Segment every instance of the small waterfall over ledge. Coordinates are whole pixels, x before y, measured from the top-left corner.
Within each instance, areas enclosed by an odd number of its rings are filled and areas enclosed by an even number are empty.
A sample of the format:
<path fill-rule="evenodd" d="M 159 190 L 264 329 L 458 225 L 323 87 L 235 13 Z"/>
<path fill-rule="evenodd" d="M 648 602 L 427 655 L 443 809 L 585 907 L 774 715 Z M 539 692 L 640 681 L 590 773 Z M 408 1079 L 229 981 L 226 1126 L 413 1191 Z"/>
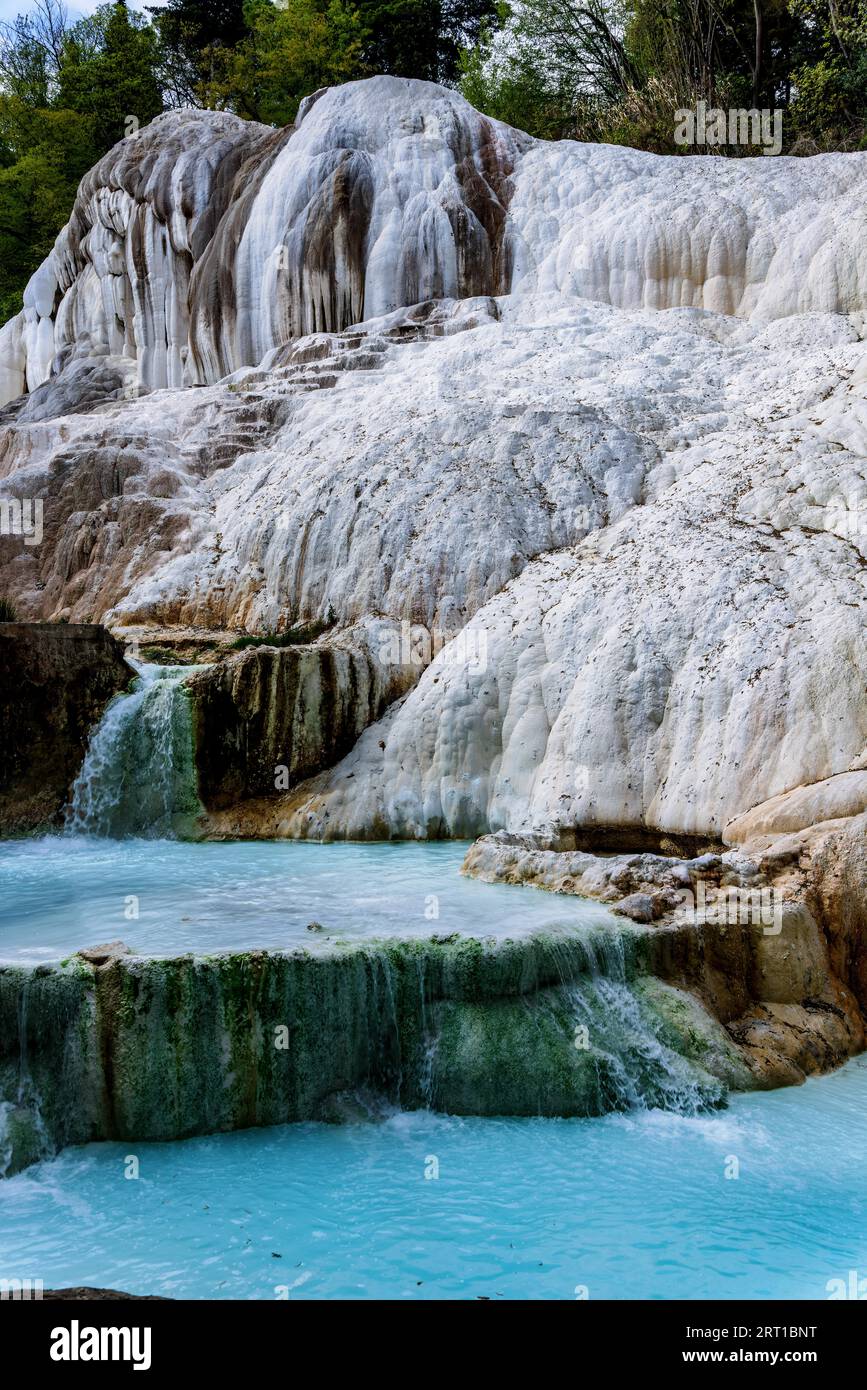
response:
<path fill-rule="evenodd" d="M 654 932 L 616 919 L 577 930 L 551 925 L 529 936 L 490 938 L 468 935 L 340 940 L 274 950 L 248 949 L 226 953 L 150 957 L 118 951 L 95 961 L 74 955 L 57 965 L 28 967 L 0 961 L 0 1178 L 69 1145 L 98 1139 L 161 1140 L 259 1125 L 335 1118 L 360 1095 L 375 1095 L 404 1109 L 428 1108 L 457 1115 L 592 1116 L 657 1107 L 690 1117 L 724 1103 L 727 1087 L 751 1085 L 745 1065 L 721 1025 L 693 998 L 654 977 Z M 184 683 L 190 668 L 138 665 L 133 692 L 113 699 L 92 735 L 67 816 L 67 834 L 111 838 L 190 838 L 199 812 L 191 709 Z"/>
<path fill-rule="evenodd" d="M 132 692 L 113 698 L 91 738 L 82 768 L 74 784 L 66 825 L 67 833 L 119 838 L 141 835 L 154 838 L 185 837 L 193 832 L 195 818 L 200 810 L 193 753 L 190 705 L 183 684 L 190 671 L 187 666 L 161 666 L 132 662 L 139 674 Z"/>
<path fill-rule="evenodd" d="M 657 1107 L 691 1117 L 724 1103 L 727 1086 L 752 1084 L 726 1032 L 697 1000 L 648 975 L 647 935 L 624 928 L 623 934 L 541 933 L 521 940 L 483 941 L 475 938 L 374 940 L 295 950 L 152 958 L 119 953 L 97 966 L 74 957 L 60 966 L 28 968 L 0 963 L 0 1103 L 0 1177 L 64 1145 L 97 1139 L 162 1140 L 255 1126 L 341 1117 L 362 1096 L 376 1096 L 401 1109 L 431 1109 L 455 1115 L 592 1116 Z"/>

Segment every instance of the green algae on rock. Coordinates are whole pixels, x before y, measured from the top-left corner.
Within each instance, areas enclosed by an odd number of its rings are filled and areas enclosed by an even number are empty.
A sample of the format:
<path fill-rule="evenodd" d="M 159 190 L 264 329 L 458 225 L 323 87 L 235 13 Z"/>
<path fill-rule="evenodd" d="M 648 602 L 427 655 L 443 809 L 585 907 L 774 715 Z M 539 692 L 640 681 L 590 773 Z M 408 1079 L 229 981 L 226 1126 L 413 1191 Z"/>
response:
<path fill-rule="evenodd" d="M 0 1167 L 8 1174 L 66 1145 L 98 1139 L 157 1140 L 328 1116 L 336 1098 L 364 1087 L 406 1108 L 425 1107 L 465 1114 L 593 1115 L 642 1103 L 692 1111 L 720 1103 L 735 1072 L 717 1048 L 692 1061 L 676 1055 L 680 1035 L 641 984 L 650 963 L 647 933 L 628 927 L 585 933 L 544 933 L 518 940 L 441 939 L 364 941 L 301 950 L 155 959 L 131 956 L 117 943 L 53 967 L 0 966 Z M 695 999 L 689 1009 L 710 1036 L 715 1026 Z"/>

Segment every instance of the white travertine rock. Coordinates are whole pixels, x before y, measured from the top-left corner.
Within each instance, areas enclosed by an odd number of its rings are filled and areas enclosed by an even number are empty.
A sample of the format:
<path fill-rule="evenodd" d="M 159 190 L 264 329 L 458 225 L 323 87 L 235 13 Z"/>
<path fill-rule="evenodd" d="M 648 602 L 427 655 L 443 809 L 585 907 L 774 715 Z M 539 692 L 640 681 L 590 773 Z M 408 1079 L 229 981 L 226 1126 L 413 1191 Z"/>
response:
<path fill-rule="evenodd" d="M 702 477 L 676 486 L 665 500 L 630 513 L 620 523 L 570 551 L 540 558 L 476 615 L 458 642 L 466 649 L 451 663 L 447 647 L 402 704 L 364 734 L 344 763 L 294 800 L 291 833 L 358 836 L 373 823 L 398 836 L 469 835 L 500 829 L 560 836 L 572 826 L 654 826 L 670 832 L 718 833 L 737 812 L 800 782 L 846 770 L 865 743 L 867 712 L 863 683 L 867 584 L 838 544 L 798 534 L 761 534 L 729 515 L 708 468 Z"/>
<path fill-rule="evenodd" d="M 82 180 L 69 223 L 59 234 L 53 251 L 25 287 L 23 313 L 2 331 L 16 340 L 16 351 L 24 357 L 19 374 L 0 375 L 0 404 L 37 387 L 73 357 L 122 356 L 136 361 L 140 386 L 148 389 L 181 385 L 192 378 L 187 371 L 190 315 L 189 284 L 191 272 L 237 189 L 244 187 L 248 159 L 260 165 L 269 146 L 282 136 L 268 128 L 219 112 L 176 111 L 164 114 L 114 147 Z M 10 350 L 0 345 L 0 366 Z"/>
<path fill-rule="evenodd" d="M 508 214 L 514 231 L 514 289 L 558 290 L 630 309 L 690 306 L 762 320 L 814 312 L 848 313 L 863 309 L 867 268 L 864 240 L 867 222 L 864 194 L 867 164 L 839 155 L 814 159 L 760 157 L 738 161 L 715 157 L 665 157 L 614 146 L 537 142 L 521 161 Z"/>
<path fill-rule="evenodd" d="M 427 299 L 544 291 L 573 295 L 626 309 L 691 307 L 764 320 L 796 314 L 862 312 L 867 294 L 867 153 L 791 158 L 662 157 L 620 147 L 538 141 L 477 113 L 457 92 L 410 79 L 379 77 L 327 90 L 306 103 L 297 127 L 278 132 L 217 112 L 169 112 L 114 147 L 83 181 L 69 224 L 26 290 L 24 315 L 12 332 L 26 368 L 0 375 L 1 403 L 41 383 L 71 352 L 125 354 L 137 361 L 139 382 L 147 389 L 216 380 L 301 335 L 334 331 Z"/>
<path fill-rule="evenodd" d="M 732 844 L 744 844 L 759 838 L 787 834 L 831 821 L 851 818 L 867 811 L 867 770 L 854 769 L 810 785 L 796 787 L 754 807 L 725 826 L 725 840 Z"/>
<path fill-rule="evenodd" d="M 83 183 L 71 224 L 28 289 L 24 312 L 0 333 L 0 380 L 8 394 L 27 377 L 31 395 L 5 412 L 0 467 L 5 495 L 45 498 L 45 542 L 12 552 L 0 582 L 24 616 L 268 632 L 298 621 L 383 622 L 383 633 L 431 634 L 419 684 L 336 767 L 268 812 L 295 835 L 472 835 L 498 829 L 567 838 L 570 827 L 642 827 L 717 838 L 732 819 L 778 795 L 864 766 L 867 572 L 867 240 L 863 234 L 867 154 L 800 160 L 665 159 L 624 149 L 536 142 L 474 113 L 454 92 L 400 79 L 377 79 L 325 92 L 306 106 L 295 132 L 274 132 L 211 113 L 171 113 L 108 155 Z"/>
<path fill-rule="evenodd" d="M 6 403 L 20 396 L 26 388 L 26 368 L 27 358 L 23 332 L 23 310 L 0 328 L 0 402 Z"/>

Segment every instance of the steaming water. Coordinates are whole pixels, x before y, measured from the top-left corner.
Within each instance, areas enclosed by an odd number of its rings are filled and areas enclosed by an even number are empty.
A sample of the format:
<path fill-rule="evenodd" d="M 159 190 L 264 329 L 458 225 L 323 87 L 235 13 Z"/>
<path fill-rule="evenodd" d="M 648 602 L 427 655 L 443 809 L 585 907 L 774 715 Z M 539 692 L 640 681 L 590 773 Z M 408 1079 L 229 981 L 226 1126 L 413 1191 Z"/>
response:
<path fill-rule="evenodd" d="M 734 1098 L 728 1111 L 693 1120 L 656 1112 L 579 1121 L 454 1119 L 425 1113 L 393 1114 L 378 1124 L 291 1126 L 167 1144 L 110 1144 L 69 1151 L 0 1185 L 0 1276 L 42 1278 L 47 1288 L 83 1284 L 193 1298 L 398 1298 L 572 1299 L 583 1284 L 592 1298 L 826 1298 L 828 1280 L 867 1275 L 867 1195 L 862 1171 L 867 1144 L 867 1060 L 858 1059 L 834 1074 L 789 1090 Z M 139 1180 L 124 1180 L 124 1159 L 131 1152 L 141 1160 Z M 734 1157 L 741 1167 L 737 1180 L 724 1177 Z M 434 1158 L 440 1177 L 426 1180 Z"/>

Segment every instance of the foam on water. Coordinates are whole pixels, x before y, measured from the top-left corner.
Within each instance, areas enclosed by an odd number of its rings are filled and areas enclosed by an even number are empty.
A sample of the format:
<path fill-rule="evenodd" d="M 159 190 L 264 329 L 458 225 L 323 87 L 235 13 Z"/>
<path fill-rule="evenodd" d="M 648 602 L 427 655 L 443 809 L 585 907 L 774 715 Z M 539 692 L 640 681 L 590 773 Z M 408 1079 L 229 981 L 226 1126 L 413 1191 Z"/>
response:
<path fill-rule="evenodd" d="M 591 1120 L 485 1120 L 387 1112 L 380 1123 L 290 1126 L 166 1144 L 109 1144 L 73 1149 L 0 1185 L 0 1276 L 42 1278 L 47 1287 L 87 1284 L 193 1298 L 574 1298 L 582 1285 L 592 1298 L 827 1298 L 827 1281 L 867 1272 L 867 1205 L 862 1161 L 867 1143 L 867 1063 L 862 1059 L 800 1088 L 733 1098 L 731 1111 L 695 1120 L 649 1112 Z M 141 1163 L 138 1180 L 124 1181 L 125 1156 L 134 1151 Z M 739 1178 L 724 1177 L 736 1156 Z"/>

